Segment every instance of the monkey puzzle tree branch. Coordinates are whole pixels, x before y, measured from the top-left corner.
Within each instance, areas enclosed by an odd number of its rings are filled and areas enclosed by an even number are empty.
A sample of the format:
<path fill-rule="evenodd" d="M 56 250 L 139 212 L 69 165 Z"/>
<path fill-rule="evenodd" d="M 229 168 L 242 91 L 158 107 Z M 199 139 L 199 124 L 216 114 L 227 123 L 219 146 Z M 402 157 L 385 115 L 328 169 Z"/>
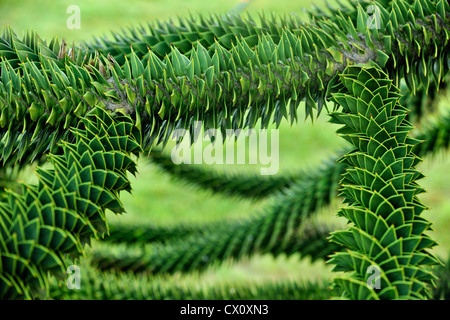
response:
<path fill-rule="evenodd" d="M 359 7 L 356 26 L 341 16 L 332 21 L 320 20 L 292 31 L 284 30 L 277 45 L 269 35 L 260 36 L 257 45 L 251 49 L 244 40 L 237 42 L 229 51 L 218 42 L 213 55 L 199 44 L 190 54 L 189 58 L 172 47 L 171 55 L 162 60 L 150 51 L 148 61 L 142 63 L 135 53 L 120 66 L 113 58 L 95 57 L 81 67 L 66 57 L 64 66 L 58 61 L 39 55 L 40 69 L 33 62 L 23 63 L 16 72 L 7 59 L 3 64 L 0 88 L 1 126 L 0 136 L 7 142 L 1 157 L 5 162 L 12 156 L 12 161 L 19 163 L 27 151 L 30 160 L 55 147 L 57 141 L 68 134 L 66 129 L 74 125 L 75 115 L 81 116 L 96 104 L 108 109 L 132 115 L 143 133 L 143 147 L 167 143 L 174 128 L 191 128 L 195 120 L 203 120 L 205 127 L 234 128 L 253 127 L 258 119 L 265 128 L 272 121 L 279 124 L 283 117 L 295 121 L 297 107 L 304 99 L 307 116 L 320 113 L 336 74 L 349 65 L 373 61 L 383 66 L 398 80 L 405 78 L 412 89 L 416 83 L 440 82 L 447 71 L 449 21 L 446 12 L 448 5 L 446 1 L 430 2 L 425 8 L 398 0 L 389 10 L 381 8 L 382 29 L 367 29 L 368 14 Z"/>
<path fill-rule="evenodd" d="M 391 80 L 377 67 L 365 67 L 355 66 L 349 68 L 340 76 L 341 80 L 332 98 L 342 107 L 342 111 L 332 113 L 332 122 L 344 125 L 337 133 L 354 145 L 354 149 L 339 160 L 349 166 L 341 181 L 341 194 L 346 205 L 341 208 L 338 215 L 346 218 L 350 224 L 348 229 L 332 233 L 331 241 L 344 246 L 346 250 L 333 255 L 329 262 L 335 265 L 333 271 L 341 271 L 346 273 L 336 277 L 335 283 L 346 291 L 344 296 L 353 299 L 425 299 L 431 296 L 430 288 L 435 277 L 428 267 L 440 263 L 428 250 L 437 244 L 426 234 L 430 229 L 431 224 L 420 214 L 427 209 L 416 196 L 425 191 L 415 182 L 424 176 L 415 168 L 422 160 L 412 152 L 413 147 L 420 142 L 408 135 L 413 126 L 405 119 L 407 110 L 399 104 L 400 93 Z M 368 268 L 375 268 L 379 283 L 372 283 L 371 279 L 372 271 Z"/>

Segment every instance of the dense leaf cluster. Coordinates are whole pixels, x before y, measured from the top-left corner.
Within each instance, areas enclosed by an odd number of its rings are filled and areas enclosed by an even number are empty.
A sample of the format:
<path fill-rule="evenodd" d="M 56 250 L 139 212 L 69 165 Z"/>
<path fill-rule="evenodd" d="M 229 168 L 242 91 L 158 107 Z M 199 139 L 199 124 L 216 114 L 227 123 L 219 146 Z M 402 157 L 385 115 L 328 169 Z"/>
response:
<path fill-rule="evenodd" d="M 332 294 L 357 299 L 430 298 L 434 276 L 429 266 L 438 260 L 426 251 L 436 243 L 425 233 L 431 226 L 420 214 L 426 207 L 416 198 L 423 190 L 415 181 L 422 177 L 415 167 L 425 154 L 449 147 L 450 139 L 449 114 L 427 125 L 415 136 L 410 135 L 413 121 L 422 120 L 438 101 L 438 89 L 444 89 L 449 67 L 450 9 L 448 2 L 441 0 L 349 1 L 349 5 L 312 12 L 307 23 L 293 16 L 253 18 L 233 15 L 194 17 L 136 28 L 90 43 L 72 46 L 54 39 L 47 42 L 31 31 L 20 38 L 7 27 L 0 39 L 0 176 L 2 186 L 14 186 L 14 190 L 3 190 L 0 202 L 0 298 L 192 298 L 329 298 Z M 335 109 L 330 113 L 334 122 L 345 126 L 337 132 L 354 146 L 338 162 L 329 161 L 315 171 L 271 178 L 248 176 L 233 177 L 190 167 L 176 167 L 159 154 L 150 150 L 156 145 L 165 146 L 175 129 L 193 130 L 195 121 L 202 121 L 205 128 L 238 129 L 279 125 L 284 118 L 294 123 L 300 105 L 311 118 L 327 108 L 327 101 L 335 102 Z M 211 225 L 166 227 L 113 225 L 109 243 L 95 246 L 89 261 L 89 286 L 76 294 L 67 291 L 47 276 L 63 271 L 69 260 L 83 254 L 85 244 L 108 233 L 105 211 L 123 212 L 118 192 L 132 190 L 126 172 L 136 172 L 135 157 L 144 151 L 164 170 L 179 178 L 218 192 L 260 199 L 273 195 L 273 199 L 261 213 L 247 219 Z M 196 290 L 166 286 L 163 279 L 152 284 L 136 275 L 123 275 L 122 271 L 145 272 L 154 274 L 199 271 L 226 261 L 259 254 L 308 256 L 313 259 L 326 259 L 330 253 L 336 271 L 349 271 L 336 279 L 334 292 L 322 284 L 283 283 L 251 288 L 226 286 L 216 290 Z M 339 182 L 345 204 L 338 213 L 352 222 L 347 230 L 332 233 L 331 241 L 326 237 L 336 228 L 311 219 L 318 209 L 328 206 L 337 195 Z M 38 184 L 32 186 L 13 183 L 10 179 L 27 164 L 50 162 L 51 169 L 37 169 Z M 368 289 L 366 269 L 373 264 L 381 270 L 381 289 Z M 372 18 L 366 9 L 374 3 L 379 13 L 378 28 L 368 28 Z M 434 296 L 445 296 L 447 280 Z M 99 270 L 114 269 L 116 273 L 103 273 Z"/>

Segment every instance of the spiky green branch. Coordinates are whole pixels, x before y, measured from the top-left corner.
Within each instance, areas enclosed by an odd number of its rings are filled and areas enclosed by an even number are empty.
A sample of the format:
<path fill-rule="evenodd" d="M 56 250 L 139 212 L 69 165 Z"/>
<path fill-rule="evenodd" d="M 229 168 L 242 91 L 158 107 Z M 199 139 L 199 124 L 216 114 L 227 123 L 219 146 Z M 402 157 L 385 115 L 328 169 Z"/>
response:
<path fill-rule="evenodd" d="M 338 186 L 337 184 L 344 169 L 342 166 L 325 166 L 318 170 L 308 174 L 306 178 L 299 181 L 290 189 L 286 190 L 273 199 L 271 206 L 261 215 L 220 225 L 216 228 L 199 236 L 194 235 L 177 241 L 171 241 L 166 245 L 150 246 L 145 250 L 138 249 L 133 251 L 128 249 L 116 251 L 117 255 L 112 255 L 108 249 L 103 250 L 96 250 L 93 254 L 93 261 L 103 269 L 110 268 L 157 273 L 172 273 L 178 271 L 202 270 L 213 264 L 226 259 L 237 259 L 257 253 L 286 254 L 290 255 L 296 253 L 310 256 L 314 259 L 322 259 L 336 248 L 323 240 L 326 233 L 330 231 L 329 227 L 313 224 L 303 225 L 309 216 L 335 198 Z"/>
<path fill-rule="evenodd" d="M 165 144 L 173 130 L 179 128 L 191 128 L 194 120 L 203 120 L 206 127 L 235 128 L 253 127 L 258 119 L 265 128 L 273 119 L 278 125 L 283 117 L 294 120 L 299 102 L 305 100 L 306 115 L 312 115 L 315 107 L 319 113 L 331 89 L 338 80 L 335 76 L 351 65 L 377 61 L 397 84 L 403 78 L 412 92 L 420 85 L 427 87 L 433 81 L 438 85 L 448 71 L 449 4 L 445 1 L 418 0 L 411 4 L 404 1 L 394 1 L 391 6 L 381 9 L 383 29 L 367 29 L 368 15 L 358 6 L 355 22 L 338 14 L 334 20 L 317 20 L 296 30 L 283 29 L 279 39 L 266 34 L 261 36 L 253 49 L 244 38 L 228 49 L 224 38 L 211 52 L 199 44 L 188 57 L 173 47 L 170 56 L 162 60 L 153 52 L 148 53 L 148 61 L 142 62 L 134 52 L 122 65 L 111 57 L 85 56 L 80 52 L 65 52 L 55 44 L 43 55 L 46 47 L 31 39 L 29 48 L 20 47 L 20 42 L 4 37 L 0 43 L 0 53 L 2 59 L 0 90 L 0 140 L 3 145 L 0 157 L 5 165 L 38 159 L 50 152 L 56 169 L 52 171 L 39 170 L 40 185 L 26 188 L 21 195 L 10 191 L 0 207 L 2 220 L 0 294 L 9 297 L 31 297 L 35 288 L 46 287 L 45 272 L 63 267 L 63 260 L 58 255 L 75 251 L 79 254 L 85 231 L 77 237 L 54 222 L 59 215 L 74 217 L 68 212 L 82 208 L 68 200 L 80 195 L 80 202 L 90 209 L 86 221 L 89 237 L 104 232 L 104 207 L 89 206 L 83 197 L 93 197 L 107 207 L 119 210 L 121 206 L 113 187 L 103 192 L 104 184 L 96 185 L 95 175 L 89 173 L 88 165 L 91 151 L 93 160 L 101 157 L 94 151 L 109 151 L 125 159 L 128 153 L 157 144 Z M 406 264 L 406 271 L 392 268 L 382 274 L 386 283 L 392 280 L 393 284 L 379 294 L 383 297 L 421 297 L 425 295 L 425 283 L 433 277 L 418 266 L 417 260 L 400 258 L 400 264 Z M 90 123 L 88 114 L 95 106 L 112 111 L 119 111 L 132 116 L 133 120 L 116 118 L 132 127 L 135 123 L 141 131 L 128 140 L 130 132 L 116 131 L 112 140 L 102 122 L 115 122 L 108 117 L 98 117 L 95 124 Z M 402 158 L 406 164 L 407 187 L 414 187 L 416 157 L 408 154 L 415 144 L 408 139 L 404 146 L 409 152 Z M 364 296 L 362 281 L 348 278 L 338 280 L 350 295 Z M 298 219 L 298 214 L 281 215 L 283 223 L 276 231 L 288 236 L 295 229 L 289 223 Z M 415 199 L 405 203 L 414 225 L 427 224 L 417 217 L 421 209 Z M 425 247 L 433 244 L 425 237 L 411 237 L 405 240 L 394 238 L 392 248 L 398 244 L 410 244 L 416 242 Z M 283 240 L 266 231 L 259 239 L 268 251 L 273 249 L 273 241 Z M 105 172 L 120 163 L 94 162 L 92 166 Z M 397 137 L 406 136 L 406 129 L 397 123 L 394 131 L 386 131 Z M 414 190 L 394 190 L 409 199 L 416 195 Z M 238 248 L 229 248 L 237 258 L 250 247 Z M 67 130 L 79 127 L 80 117 L 89 130 Z M 315 198 L 305 206 L 309 212 L 319 201 Z M 410 292 L 404 293 L 410 278 L 414 278 Z M 246 245 L 255 247 L 252 239 L 243 238 Z M 396 276 L 407 279 L 401 283 L 388 277 Z M 397 169 L 394 163 L 384 163 L 385 167 Z M 347 174 L 350 182 L 362 182 Z M 370 291 L 369 296 L 376 299 L 378 292 Z M 349 234 L 337 232 L 335 237 Z M 104 201 L 112 194 L 111 202 Z M 119 167 L 124 176 L 126 169 Z M 227 250 L 218 256 L 226 256 Z"/>
<path fill-rule="evenodd" d="M 144 149 L 154 144 L 165 144 L 175 128 L 192 128 L 195 120 L 202 120 L 205 127 L 234 128 L 253 127 L 258 119 L 265 128 L 272 121 L 279 124 L 283 117 L 295 120 L 297 107 L 304 99 L 307 116 L 320 112 L 336 74 L 340 72 L 348 65 L 375 61 L 388 70 L 396 81 L 404 78 L 412 90 L 420 83 L 440 82 L 447 72 L 448 41 L 449 21 L 447 15 L 448 5 L 446 1 L 433 2 L 423 0 L 411 5 L 403 1 L 396 1 L 390 9 L 381 8 L 382 29 L 367 29 L 368 15 L 359 6 L 356 24 L 340 15 L 335 21 L 318 20 L 297 30 L 284 29 L 278 45 L 270 35 L 262 35 L 253 49 L 243 40 L 237 42 L 230 51 L 218 43 L 212 55 L 200 44 L 187 57 L 173 47 L 171 55 L 162 60 L 150 51 L 148 61 L 141 62 L 135 52 L 122 66 L 110 59 L 94 57 L 81 67 L 64 56 L 65 66 L 60 67 L 61 61 L 38 55 L 38 60 L 43 66 L 37 69 L 35 62 L 25 63 L 15 71 L 7 59 L 2 65 L 2 81 L 0 85 L 0 126 L 0 137 L 5 140 L 8 147 L 1 157 L 4 161 L 30 160 L 54 148 L 59 140 L 66 137 L 68 128 L 75 125 L 76 116 L 82 116 L 96 104 L 110 110 L 120 110 L 134 117 L 138 126 L 142 129 Z M 25 160 L 23 150 L 30 153 Z"/>
<path fill-rule="evenodd" d="M 254 199 L 260 199 L 271 195 L 285 188 L 288 188 L 300 179 L 304 179 L 305 176 L 303 171 L 280 175 L 268 176 L 263 176 L 255 174 L 236 174 L 224 173 L 198 166 L 179 164 L 174 164 L 170 157 L 165 155 L 160 151 L 152 150 L 150 154 L 151 161 L 164 171 L 168 173 L 176 179 L 191 184 L 220 193 L 236 196 Z M 414 151 L 418 156 L 423 157 L 431 153 L 435 153 L 450 146 L 450 113 L 445 111 L 437 113 L 435 120 L 431 121 L 421 120 L 423 128 L 414 136 L 423 143 L 414 146 Z M 428 103 L 437 99 L 434 95 L 428 99 L 422 90 L 419 96 L 403 100 L 408 104 L 417 103 L 418 99 L 426 101 Z M 328 163 L 331 165 L 339 165 L 331 162 Z M 422 112 L 425 107 L 420 108 Z"/>
<path fill-rule="evenodd" d="M 124 211 L 118 196 L 121 190 L 131 191 L 130 184 L 127 178 L 127 172 L 136 173 L 136 165 L 130 154 L 138 155 L 140 151 L 139 138 L 133 123 L 129 117 L 112 117 L 101 109 L 93 109 L 85 118 L 81 119 L 79 128 L 72 129 L 76 139 L 75 143 L 61 142 L 61 153 L 48 155 L 53 166 L 51 170 L 37 169 L 38 185 L 23 185 L 22 192 L 18 193 L 10 190 L 0 199 L 0 299 L 29 298 L 48 295 L 48 273 L 65 272 L 65 255 L 76 257 L 83 254 L 84 243 L 90 243 L 91 238 L 99 238 L 107 229 L 105 214 L 107 209 L 117 213 Z"/>
<path fill-rule="evenodd" d="M 158 226 L 151 224 L 146 225 L 141 222 L 137 223 L 128 224 L 122 223 L 110 224 L 110 234 L 102 241 L 116 243 L 139 244 L 148 244 L 153 242 L 162 243 L 167 243 L 176 239 L 183 239 L 194 235 L 199 236 L 215 231 L 218 227 L 223 226 L 223 222 L 217 223 L 205 223 L 200 225 L 180 224 L 173 226 Z"/>
<path fill-rule="evenodd" d="M 171 174 L 171 176 L 179 181 L 188 183 L 202 188 L 232 196 L 243 197 L 253 199 L 261 199 L 293 185 L 295 181 L 302 178 L 303 172 L 298 173 L 273 175 L 264 176 L 257 174 L 245 173 L 233 174 L 220 172 L 200 166 L 196 166 L 180 164 L 174 164 L 170 156 L 166 156 L 159 150 L 152 150 L 150 154 L 151 162 L 158 166 L 163 171 Z"/>
<path fill-rule="evenodd" d="M 106 55 L 110 54 L 122 65 L 125 61 L 125 57 L 130 58 L 132 54 L 132 48 L 138 57 L 142 60 L 150 57 L 149 50 L 161 58 L 172 52 L 171 48 L 175 46 L 182 54 L 188 54 L 199 43 L 213 54 L 218 42 L 227 49 L 231 50 L 234 44 L 243 39 L 251 47 L 257 45 L 259 36 L 270 35 L 275 44 L 279 43 L 284 29 L 295 30 L 306 24 L 299 16 L 292 14 L 283 16 L 273 15 L 268 16 L 262 12 L 256 20 L 249 14 L 241 14 L 228 13 L 219 15 L 215 14 L 184 17 L 180 17 L 176 20 L 158 21 L 137 27 L 131 27 L 119 33 L 115 32 L 109 37 L 97 38 L 93 41 L 84 43 L 81 50 L 91 53 L 98 51 Z M 366 11 L 367 7 L 373 3 L 370 1 L 350 1 L 348 6 L 342 5 L 338 7 L 328 6 L 327 11 L 317 8 L 309 14 L 312 21 L 316 16 L 326 18 L 334 21 L 340 14 L 345 16 L 356 22 L 358 4 Z M 390 1 L 379 1 L 377 4 L 386 8 L 390 7 Z"/>
<path fill-rule="evenodd" d="M 79 290 L 68 290 L 65 283 L 58 283 L 55 279 L 51 279 L 51 298 L 57 300 L 158 300 L 255 300 L 275 299 L 290 300 L 310 300 L 327 299 L 340 291 L 332 291 L 324 280 L 315 282 L 309 281 L 300 282 L 296 281 L 286 281 L 262 284 L 248 285 L 226 283 L 215 286 L 203 286 L 199 288 L 191 288 L 186 285 L 175 284 L 170 278 L 139 275 L 128 273 L 116 273 L 112 272 L 100 273 L 88 265 L 83 265 L 83 284 Z"/>
<path fill-rule="evenodd" d="M 102 269 L 114 269 L 157 272 L 170 260 L 170 270 L 200 271 L 219 261 L 214 252 L 214 247 L 230 248 L 228 257 L 235 261 L 240 259 L 232 248 L 240 246 L 245 236 L 255 237 L 264 233 L 266 238 L 276 237 L 280 230 L 288 226 L 294 229 L 301 230 L 306 228 L 306 233 L 299 232 L 297 237 L 289 234 L 283 240 L 284 245 L 279 245 L 276 250 L 267 250 L 265 246 L 254 247 L 250 246 L 244 256 L 251 256 L 257 253 L 285 254 L 290 255 L 297 252 L 304 256 L 314 252 L 313 259 L 323 259 L 333 252 L 337 248 L 328 244 L 327 236 L 330 229 L 324 226 L 304 226 L 304 216 L 311 215 L 320 207 L 328 205 L 331 199 L 337 196 L 337 188 L 331 189 L 330 193 L 317 191 L 323 189 L 322 185 L 336 186 L 347 165 L 329 160 L 324 168 L 319 169 L 313 174 L 301 173 L 301 177 L 287 193 L 292 196 L 276 196 L 272 208 L 262 214 L 243 221 L 223 221 L 200 225 L 181 225 L 173 227 L 164 227 L 116 224 L 111 226 L 111 235 L 104 240 L 120 243 L 147 245 L 151 242 L 158 242 L 167 244 L 167 246 L 147 246 L 145 252 L 139 249 L 133 251 L 131 247 L 121 251 L 111 250 L 103 248 L 95 253 L 94 261 L 100 265 Z M 416 145 L 413 150 L 420 158 L 450 147 L 450 114 L 439 117 L 438 121 L 431 122 L 420 132 L 415 137 L 420 141 L 428 137 L 429 141 Z M 321 197 L 319 207 L 305 207 L 299 199 L 306 203 L 313 200 L 312 196 Z M 191 256 L 191 249 L 187 251 L 186 246 L 196 248 L 194 251 L 201 252 L 209 258 L 206 260 Z M 301 242 L 308 243 L 306 247 L 297 246 Z M 286 219 L 286 213 L 290 213 L 290 218 Z M 314 211 L 306 213 L 306 209 Z M 155 247 L 158 251 L 154 252 Z"/>
<path fill-rule="evenodd" d="M 376 67 L 355 67 L 349 68 L 341 75 L 337 93 L 333 94 L 334 101 L 342 107 L 342 111 L 332 113 L 332 122 L 344 125 L 337 133 L 354 145 L 355 149 L 342 157 L 340 161 L 351 167 L 345 173 L 341 182 L 345 206 L 340 209 L 339 216 L 347 218 L 351 226 L 346 230 L 334 232 L 331 237 L 332 241 L 345 247 L 347 251 L 335 253 L 329 262 L 335 265 L 334 271 L 343 271 L 347 273 L 336 278 L 334 282 L 345 290 L 345 297 L 353 299 L 424 299 L 430 296 L 430 286 L 435 278 L 428 266 L 439 262 L 428 250 L 436 244 L 426 233 L 431 225 L 421 214 L 426 208 L 417 197 L 423 190 L 416 181 L 424 176 L 414 168 L 422 160 L 411 151 L 420 142 L 410 137 L 411 124 L 405 120 L 407 110 L 399 104 L 399 91 L 386 74 Z M 375 268 L 379 283 L 370 281 L 373 271 L 369 271 L 373 265 Z"/>
<path fill-rule="evenodd" d="M 267 239 L 261 238 L 253 238 L 255 231 L 246 229 L 244 225 L 236 226 L 236 233 L 231 240 L 231 235 L 224 232 L 220 229 L 216 230 L 215 237 L 211 236 L 211 232 L 200 236 L 196 235 L 184 238 L 181 237 L 171 241 L 164 245 L 157 244 L 140 246 L 121 246 L 113 248 L 106 246 L 99 246 L 94 251 L 91 258 L 94 265 L 101 271 L 109 270 L 150 273 L 155 274 L 172 274 L 178 272 L 201 272 L 212 266 L 225 261 L 234 262 L 246 257 L 250 257 L 256 254 L 270 254 L 276 257 L 281 254 L 288 256 L 299 253 L 302 258 L 310 257 L 312 261 L 325 259 L 328 255 L 339 249 L 335 244 L 331 244 L 326 240 L 332 230 L 336 227 L 315 223 L 303 222 L 302 228 L 291 230 L 288 236 L 284 237 L 280 235 L 276 238 Z M 267 231 L 263 230 L 265 236 L 276 236 L 270 228 L 266 227 Z M 275 232 L 283 231 L 281 225 Z M 219 239 L 220 234 L 225 239 Z"/>

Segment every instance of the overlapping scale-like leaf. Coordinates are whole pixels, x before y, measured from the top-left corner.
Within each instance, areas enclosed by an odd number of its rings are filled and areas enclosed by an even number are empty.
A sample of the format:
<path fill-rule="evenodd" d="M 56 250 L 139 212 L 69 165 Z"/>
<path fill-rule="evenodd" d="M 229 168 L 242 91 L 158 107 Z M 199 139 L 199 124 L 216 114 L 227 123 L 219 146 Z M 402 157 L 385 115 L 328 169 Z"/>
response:
<path fill-rule="evenodd" d="M 416 196 L 424 191 L 416 181 L 424 176 L 414 168 L 421 160 L 411 151 L 420 142 L 409 135 L 412 125 L 405 119 L 407 110 L 399 104 L 399 92 L 387 75 L 377 67 L 355 67 L 350 67 L 340 76 L 341 81 L 333 95 L 334 101 L 342 107 L 342 111 L 332 113 L 332 122 L 345 125 L 337 131 L 345 139 L 351 142 L 355 148 L 339 160 L 349 166 L 341 181 L 341 194 L 348 205 L 340 209 L 339 216 L 345 217 L 351 224 L 347 230 L 335 232 L 331 235 L 331 240 L 346 247 L 347 251 L 335 253 L 329 262 L 335 265 L 334 271 L 344 271 L 349 273 L 336 278 L 335 283 L 345 289 L 345 296 L 354 299 L 421 299 L 429 296 L 429 287 L 435 277 L 427 266 L 439 263 L 428 250 L 436 244 L 426 233 L 431 225 L 421 214 L 426 208 Z M 378 271 L 379 286 L 373 287 L 372 279 L 373 269 Z"/>
<path fill-rule="evenodd" d="M 123 207 L 119 199 L 119 192 L 123 190 L 130 191 L 130 183 L 127 178 L 127 172 L 136 173 L 136 164 L 131 155 L 138 155 L 140 151 L 140 135 L 130 118 L 123 116 L 112 116 L 102 109 L 95 108 L 80 120 L 80 125 L 72 130 L 75 139 L 73 143 L 64 141 L 60 145 L 60 152 L 48 155 L 53 169 L 37 169 L 38 185 L 23 185 L 21 194 L 11 190 L 7 192 L 0 202 L 0 298 L 32 298 L 39 294 L 45 296 L 48 292 L 48 272 L 64 272 L 65 256 L 69 255 L 76 257 L 83 253 L 83 245 L 90 242 L 90 238 L 97 238 L 107 231 L 105 212 L 109 209 L 117 213 L 124 212 Z"/>

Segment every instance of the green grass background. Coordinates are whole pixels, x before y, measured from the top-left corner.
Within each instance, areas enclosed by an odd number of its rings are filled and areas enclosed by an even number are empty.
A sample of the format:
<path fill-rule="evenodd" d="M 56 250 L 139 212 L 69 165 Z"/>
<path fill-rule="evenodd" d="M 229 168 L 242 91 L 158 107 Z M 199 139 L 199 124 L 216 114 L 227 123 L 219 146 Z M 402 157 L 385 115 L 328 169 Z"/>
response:
<path fill-rule="evenodd" d="M 0 20 L 2 25 L 9 25 L 20 35 L 23 31 L 31 28 L 36 31 L 44 38 L 49 38 L 54 35 L 66 39 L 68 43 L 92 40 L 94 36 L 108 35 L 110 30 L 115 31 L 140 23 L 200 13 L 222 13 L 228 11 L 237 4 L 236 0 L 216 0 L 212 1 L 198 0 L 133 0 L 129 1 L 105 0 L 90 1 L 86 0 L 71 1 L 65 0 L 24 0 L 20 1 L 4 0 L 0 2 Z M 133 179 L 134 195 L 123 195 L 123 201 L 128 212 L 125 216 L 109 216 L 110 221 L 125 223 L 140 221 L 162 225 L 241 218 L 259 212 L 267 201 L 254 202 L 226 197 L 178 183 L 149 163 L 143 156 L 139 161 L 139 172 L 137 179 Z M 226 263 L 216 268 L 211 269 L 201 275 L 176 275 L 172 281 L 189 285 L 213 285 L 217 282 L 258 282 L 266 280 L 295 279 L 310 280 L 329 276 L 330 268 L 322 262 L 310 263 L 307 259 L 299 260 L 297 256 L 288 258 L 282 257 L 275 259 L 270 256 L 256 256 L 235 264 Z M 309 118 L 306 122 L 300 108 L 298 122 L 291 127 L 287 121 L 283 122 L 280 129 L 280 172 L 290 172 L 301 169 L 313 169 L 334 152 L 344 146 L 344 141 L 335 135 L 335 127 L 328 123 L 325 111 L 313 124 Z M 445 258 L 450 248 L 450 158 L 448 152 L 443 152 L 427 159 L 420 167 L 427 177 L 420 183 L 431 191 L 422 196 L 424 203 L 432 208 L 425 216 L 435 224 L 433 235 L 440 245 L 435 252 Z M 247 10 L 252 14 L 261 11 L 289 14 L 302 14 L 303 8 L 308 8 L 312 3 L 323 5 L 324 1 L 254 0 Z M 69 30 L 66 26 L 67 6 L 77 4 L 81 10 L 81 30 Z M 229 171 L 258 170 L 258 165 L 222 165 L 215 169 Z M 337 199 L 330 209 L 321 211 L 321 218 L 332 221 L 338 220 L 334 214 L 339 203 Z M 448 105 L 448 99 L 443 99 L 442 105 Z"/>

